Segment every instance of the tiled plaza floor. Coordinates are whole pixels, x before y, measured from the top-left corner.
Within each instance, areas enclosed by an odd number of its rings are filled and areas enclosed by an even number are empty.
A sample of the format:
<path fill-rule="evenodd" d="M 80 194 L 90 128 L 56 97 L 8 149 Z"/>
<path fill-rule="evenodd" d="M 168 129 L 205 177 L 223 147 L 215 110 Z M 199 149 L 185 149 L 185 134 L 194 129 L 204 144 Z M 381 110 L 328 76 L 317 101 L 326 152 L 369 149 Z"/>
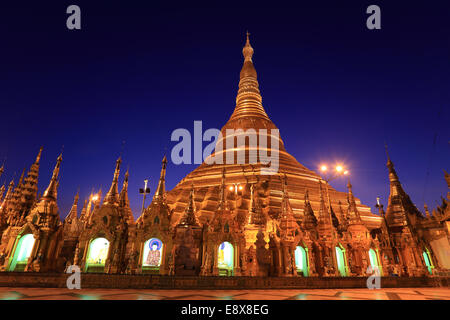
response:
<path fill-rule="evenodd" d="M 5 287 L 0 289 L 0 299 L 5 300 L 450 300 L 450 288 L 390 288 L 374 290 L 364 289 L 297 289 L 267 290 L 156 290 L 134 289 L 89 289 L 73 290 L 58 288 L 11 288 Z"/>

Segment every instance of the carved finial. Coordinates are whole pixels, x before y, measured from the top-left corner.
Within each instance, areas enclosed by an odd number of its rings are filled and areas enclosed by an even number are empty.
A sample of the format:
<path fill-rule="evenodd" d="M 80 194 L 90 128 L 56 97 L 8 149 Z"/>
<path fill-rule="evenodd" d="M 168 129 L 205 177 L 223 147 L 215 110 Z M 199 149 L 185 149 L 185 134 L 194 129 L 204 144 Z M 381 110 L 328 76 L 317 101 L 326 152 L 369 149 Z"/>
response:
<path fill-rule="evenodd" d="M 58 180 L 61 162 L 62 162 L 62 154 L 60 154 L 57 159 L 57 162 L 53 171 L 52 177 L 49 185 L 45 191 L 43 195 L 44 198 L 56 200 L 57 196 Z"/>
<path fill-rule="evenodd" d="M 427 204 L 425 202 L 424 206 L 425 214 L 427 218 L 430 218 L 430 212 L 429 212 Z"/>
<path fill-rule="evenodd" d="M 165 177 L 166 173 L 167 159 L 165 155 L 164 156 L 162 160 L 162 166 L 160 174 L 160 178 L 158 184 L 157 189 L 155 193 L 155 198 L 162 197 L 164 197 L 165 193 Z"/>
<path fill-rule="evenodd" d="M 448 186 L 449 189 L 450 187 L 450 175 L 446 170 L 442 170 L 444 171 L 444 175 L 446 182 Z"/>
<path fill-rule="evenodd" d="M 392 161 L 391 160 L 389 155 L 388 148 L 387 144 L 385 142 L 385 150 L 387 158 L 387 165 L 389 168 L 390 170 L 393 165 Z"/>
<path fill-rule="evenodd" d="M 35 163 L 38 164 L 39 164 L 41 157 L 43 149 L 43 146 L 41 146 L 36 159 Z"/>
<path fill-rule="evenodd" d="M 252 57 L 254 52 L 253 48 L 251 46 L 249 38 L 250 33 L 247 30 L 246 37 L 246 43 L 243 49 L 243 54 L 246 62 L 247 61 L 252 61 Z"/>

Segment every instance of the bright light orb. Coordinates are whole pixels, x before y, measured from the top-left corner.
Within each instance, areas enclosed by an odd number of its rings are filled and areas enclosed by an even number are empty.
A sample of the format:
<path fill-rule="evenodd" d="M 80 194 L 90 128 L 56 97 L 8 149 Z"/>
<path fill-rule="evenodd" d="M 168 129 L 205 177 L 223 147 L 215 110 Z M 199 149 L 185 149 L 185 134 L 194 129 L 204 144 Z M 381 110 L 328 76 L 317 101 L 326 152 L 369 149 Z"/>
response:
<path fill-rule="evenodd" d="M 94 195 L 93 197 L 92 195 L 92 199 L 93 201 L 97 201 L 98 199 L 98 195 Z"/>
<path fill-rule="evenodd" d="M 350 172 L 347 171 L 343 171 L 345 172 L 342 174 L 346 175 Z"/>
<path fill-rule="evenodd" d="M 233 191 L 234 187 L 230 186 L 229 189 L 231 191 Z"/>
<path fill-rule="evenodd" d="M 343 171 L 343 167 L 339 165 L 337 166 L 336 167 L 336 171 L 338 172 L 342 172 Z"/>
<path fill-rule="evenodd" d="M 326 171 L 327 170 L 327 166 L 323 165 L 322 165 L 320 169 L 322 170 L 320 171 Z"/>
<path fill-rule="evenodd" d="M 243 187 L 241 186 L 239 186 L 239 190 L 243 190 Z"/>

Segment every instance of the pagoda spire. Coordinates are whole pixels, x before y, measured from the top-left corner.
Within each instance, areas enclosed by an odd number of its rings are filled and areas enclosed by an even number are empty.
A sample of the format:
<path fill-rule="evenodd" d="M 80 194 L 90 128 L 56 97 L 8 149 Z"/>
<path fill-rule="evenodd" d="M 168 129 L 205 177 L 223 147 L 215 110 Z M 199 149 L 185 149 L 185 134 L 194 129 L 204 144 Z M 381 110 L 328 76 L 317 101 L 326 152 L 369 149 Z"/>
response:
<path fill-rule="evenodd" d="M 165 177 L 166 173 L 167 159 L 165 155 L 162 160 L 162 166 L 159 180 L 156 192 L 155 193 L 154 198 L 163 198 L 165 194 Z"/>
<path fill-rule="evenodd" d="M 390 192 L 388 200 L 388 205 L 386 211 L 386 221 L 389 226 L 402 226 L 411 224 L 408 214 L 415 217 L 419 219 L 424 219 L 424 217 L 411 200 L 409 196 L 404 190 L 395 171 L 393 162 L 391 160 L 387 150 L 387 146 L 386 145 L 387 165 L 389 173 Z"/>
<path fill-rule="evenodd" d="M 87 213 L 86 215 L 87 209 L 88 200 L 86 199 L 85 199 L 80 215 L 80 220 L 83 221 L 86 219 Z"/>
<path fill-rule="evenodd" d="M 94 200 L 93 201 L 94 194 L 93 196 L 93 191 L 92 189 L 90 196 L 89 195 L 89 200 L 87 204 L 86 211 L 86 217 L 89 217 L 91 212 Z"/>
<path fill-rule="evenodd" d="M 20 202 L 21 207 L 25 212 L 29 211 L 35 202 L 37 198 L 38 194 L 38 180 L 40 163 L 43 147 L 40 147 L 39 151 L 35 161 L 31 166 L 27 173 L 26 177 L 23 182 L 21 189 L 22 196 L 21 197 L 21 204 Z"/>
<path fill-rule="evenodd" d="M 280 236 L 282 240 L 293 241 L 295 236 L 295 230 L 298 229 L 298 225 L 294 216 L 294 214 L 290 203 L 289 198 L 287 187 L 287 180 L 286 175 L 282 179 L 282 202 L 281 207 L 282 213 L 279 226 L 280 230 Z"/>
<path fill-rule="evenodd" d="M 305 190 L 304 203 L 304 211 L 303 215 L 304 215 L 303 221 L 303 225 L 305 229 L 309 230 L 314 229 L 317 225 L 317 219 L 314 214 L 314 212 L 311 206 L 309 198 L 309 193 L 308 189 Z"/>
<path fill-rule="evenodd" d="M 430 211 L 429 213 L 428 205 L 425 203 L 424 205 L 425 215 L 427 218 L 431 218 Z"/>
<path fill-rule="evenodd" d="M 446 181 L 448 187 L 450 190 L 450 174 L 445 170 L 443 170 L 444 174 L 444 177 Z"/>
<path fill-rule="evenodd" d="M 293 213 L 293 212 L 289 199 L 289 197 L 287 189 L 287 183 L 286 178 L 285 176 L 282 180 L 282 202 L 281 206 L 282 212 L 282 218 L 290 218 L 294 216 Z"/>
<path fill-rule="evenodd" d="M 43 149 L 43 146 L 41 146 L 35 161 L 35 164 L 38 165 L 40 164 L 41 157 Z"/>
<path fill-rule="evenodd" d="M 18 188 L 20 185 L 20 188 L 23 184 L 25 172 L 25 170 L 27 169 L 23 168 L 20 178 L 19 177 Z"/>
<path fill-rule="evenodd" d="M 11 182 L 9 184 L 5 197 L 4 197 L 2 202 L 0 206 L 0 210 L 6 210 L 7 208 L 8 202 L 11 198 L 13 193 L 14 184 L 14 180 L 11 180 Z"/>
<path fill-rule="evenodd" d="M 0 168 L 0 178 L 4 172 L 4 164 L 2 164 L 2 166 Z"/>
<path fill-rule="evenodd" d="M 339 213 L 339 221 L 340 221 L 339 225 L 339 229 L 340 231 L 347 230 L 349 223 L 349 221 L 347 213 L 343 210 L 341 201 L 339 199 L 338 203 Z"/>
<path fill-rule="evenodd" d="M 184 214 L 179 223 L 179 225 L 188 226 L 195 226 L 199 225 L 199 223 L 196 216 L 196 211 L 194 197 L 194 186 L 192 185 L 189 197 L 188 204 L 185 210 Z"/>
<path fill-rule="evenodd" d="M 319 180 L 319 212 L 318 225 L 323 232 L 324 230 L 332 228 L 331 216 L 330 215 L 327 208 L 323 195 L 323 191 L 322 184 L 321 180 Z"/>
<path fill-rule="evenodd" d="M 129 170 L 127 170 L 125 174 L 123 184 L 122 189 L 119 196 L 119 201 L 122 206 L 129 206 L 128 189 L 129 174 Z"/>
<path fill-rule="evenodd" d="M 134 218 L 131 210 L 130 205 L 128 194 L 128 192 L 129 170 L 127 168 L 124 178 L 122 189 L 119 196 L 119 202 L 124 211 L 124 217 L 126 218 L 127 222 L 131 224 L 132 223 L 134 222 Z"/>
<path fill-rule="evenodd" d="M 119 175 L 120 173 L 121 157 L 119 157 L 116 161 L 116 165 L 113 180 L 110 188 L 104 199 L 104 204 L 118 204 L 119 199 L 118 182 Z"/>
<path fill-rule="evenodd" d="M 57 162 L 53 171 L 52 177 L 48 187 L 47 188 L 43 194 L 43 198 L 45 199 L 52 200 L 56 200 L 57 198 L 57 194 L 58 180 L 61 162 L 62 160 L 62 155 L 61 153 L 57 159 Z"/>
<path fill-rule="evenodd" d="M 387 158 L 387 162 L 386 166 L 387 166 L 389 172 L 390 190 L 390 194 L 394 196 L 399 195 L 405 193 L 401 185 L 397 174 L 394 168 L 394 165 L 390 158 L 388 151 L 387 145 L 385 145 L 386 154 Z"/>
<path fill-rule="evenodd" d="M 269 119 L 262 105 L 262 98 L 259 90 L 259 86 L 257 78 L 257 73 L 253 64 L 252 58 L 254 51 L 250 43 L 249 35 L 248 31 L 245 45 L 242 51 L 244 58 L 244 62 L 240 74 L 239 88 L 236 100 L 236 107 L 230 119 L 233 120 L 243 117 L 249 117 L 247 116 L 262 118 L 269 121 Z"/>
<path fill-rule="evenodd" d="M 73 204 L 70 211 L 68 215 L 66 216 L 65 221 L 70 222 L 78 218 L 78 210 L 77 210 L 79 198 L 79 193 L 78 191 L 76 195 L 75 195 Z"/>
<path fill-rule="evenodd" d="M 347 184 L 348 192 L 348 212 L 349 224 L 361 224 L 362 222 L 359 211 L 358 211 L 355 200 L 352 190 L 352 186 L 349 179 Z"/>
<path fill-rule="evenodd" d="M 5 190 L 5 185 L 2 185 L 1 189 L 0 187 L 0 204 L 1 202 L 2 201 Z"/>

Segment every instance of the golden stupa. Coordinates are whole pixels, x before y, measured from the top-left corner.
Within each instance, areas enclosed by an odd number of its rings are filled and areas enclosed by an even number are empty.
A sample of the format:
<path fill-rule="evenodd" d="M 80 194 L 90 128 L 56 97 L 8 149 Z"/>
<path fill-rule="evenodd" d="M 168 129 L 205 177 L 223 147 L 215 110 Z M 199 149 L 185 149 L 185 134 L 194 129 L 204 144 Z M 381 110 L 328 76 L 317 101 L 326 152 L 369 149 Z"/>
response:
<path fill-rule="evenodd" d="M 228 192 L 227 198 L 235 201 L 230 201 L 230 206 L 239 214 L 246 215 L 249 211 L 251 204 L 251 184 L 255 187 L 260 203 L 261 208 L 269 217 L 277 217 L 281 213 L 282 199 L 282 181 L 286 180 L 289 199 L 296 219 L 301 221 L 303 217 L 305 193 L 308 189 L 312 209 L 319 213 L 319 182 L 326 183 L 319 174 L 305 167 L 286 151 L 283 141 L 279 138 L 279 168 L 277 173 L 271 175 L 261 174 L 262 163 L 228 164 L 224 160 L 222 164 L 208 164 L 204 162 L 197 168 L 180 181 L 167 195 L 167 201 L 174 211 L 174 222 L 182 215 L 188 203 L 192 186 L 195 190 L 195 202 L 198 218 L 201 223 L 212 220 L 219 203 L 219 195 L 223 173 L 225 177 L 225 184 L 231 187 L 239 185 L 241 191 L 239 197 L 235 197 L 233 192 Z M 239 88 L 236 99 L 236 106 L 230 118 L 221 130 L 223 145 L 222 153 L 235 152 L 226 146 L 227 129 L 257 130 L 265 128 L 270 136 L 271 130 L 278 130 L 277 126 L 271 121 L 264 109 L 257 79 L 257 73 L 253 64 L 252 57 L 254 52 L 247 33 L 247 39 L 243 50 L 244 62 L 240 74 Z M 338 192 L 329 185 L 329 193 L 330 201 L 326 199 L 329 207 L 331 205 L 333 213 L 337 215 L 347 208 L 348 192 Z M 360 200 L 355 198 L 357 208 L 365 225 L 370 229 L 381 226 L 382 217 L 372 214 L 368 206 L 361 204 Z M 270 152 L 270 138 L 267 148 Z M 248 152 L 249 146 L 244 146 Z"/>

